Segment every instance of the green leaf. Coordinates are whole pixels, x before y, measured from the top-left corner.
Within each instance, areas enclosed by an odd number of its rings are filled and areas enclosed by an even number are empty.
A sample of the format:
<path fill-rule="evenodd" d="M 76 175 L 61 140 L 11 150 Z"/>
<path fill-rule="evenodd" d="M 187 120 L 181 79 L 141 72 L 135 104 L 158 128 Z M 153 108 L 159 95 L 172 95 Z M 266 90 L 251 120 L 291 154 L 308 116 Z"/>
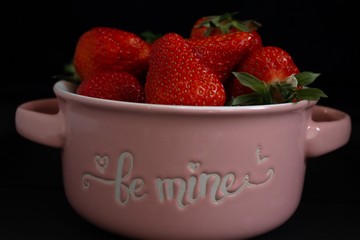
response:
<path fill-rule="evenodd" d="M 153 43 L 156 40 L 162 36 L 162 34 L 151 32 L 153 31 L 145 31 L 140 34 L 140 35 L 145 41 L 149 43 Z"/>
<path fill-rule="evenodd" d="M 220 30 L 223 34 L 225 34 L 229 32 L 231 28 L 235 28 L 239 30 L 239 31 L 248 32 L 255 30 L 257 30 L 262 25 L 258 22 L 253 20 L 249 20 L 241 21 L 234 19 L 234 16 L 238 14 L 238 12 L 234 12 L 230 13 L 225 13 L 221 15 L 206 16 L 204 20 L 196 25 L 195 28 L 205 27 L 210 28 L 216 28 Z M 210 30 L 205 36 L 209 36 L 210 35 L 212 30 Z"/>
<path fill-rule="evenodd" d="M 236 19 L 231 18 L 227 19 L 229 20 L 230 27 L 233 27 L 241 31 L 246 32 L 256 31 L 262 26 L 261 23 L 260 23 L 256 21 L 251 19 L 249 20 L 244 20 L 240 21 Z M 234 13 L 233 15 L 235 15 Z"/>
<path fill-rule="evenodd" d="M 327 98 L 328 96 L 321 90 L 317 88 L 303 88 L 305 89 L 301 89 L 295 90 L 296 95 L 296 99 L 297 98 L 301 100 L 317 100 L 322 97 Z"/>
<path fill-rule="evenodd" d="M 231 21 L 233 19 L 233 15 L 234 16 L 238 14 L 238 12 L 233 12 L 231 13 L 225 13 L 219 16 L 219 20 L 217 21 L 221 22 L 229 20 Z"/>
<path fill-rule="evenodd" d="M 291 100 L 294 99 L 295 93 L 294 94 L 294 89 L 291 84 L 285 83 L 276 83 L 274 84 L 270 84 L 269 86 L 269 90 L 271 97 L 271 99 L 267 101 L 270 103 L 281 103 L 293 101 Z"/>
<path fill-rule="evenodd" d="M 305 86 L 310 84 L 315 81 L 316 78 L 320 75 L 319 73 L 315 73 L 307 71 L 306 71 L 296 74 L 295 76 L 298 81 L 298 85 L 301 86 Z"/>
<path fill-rule="evenodd" d="M 206 20 L 205 20 L 201 22 L 194 26 L 195 28 L 199 28 L 204 26 L 205 27 L 210 27 L 210 21 L 212 20 L 208 19 Z"/>
<path fill-rule="evenodd" d="M 219 25 L 218 27 L 220 30 L 222 34 L 226 34 L 229 33 L 231 26 L 231 24 L 221 24 L 223 25 Z"/>
<path fill-rule="evenodd" d="M 243 105 L 255 105 L 262 104 L 262 100 L 261 96 L 257 93 L 251 93 L 249 94 L 241 95 L 231 100 L 230 105 L 234 106 Z"/>
<path fill-rule="evenodd" d="M 265 83 L 254 76 L 248 73 L 244 72 L 233 72 L 233 73 L 235 76 L 240 82 L 243 85 L 250 88 L 256 92 L 261 93 L 262 93 L 267 90 L 267 87 Z"/>
<path fill-rule="evenodd" d="M 233 27 L 241 31 L 245 32 L 249 32 L 251 31 L 249 27 L 242 23 L 238 21 L 232 21 L 231 24 Z"/>
<path fill-rule="evenodd" d="M 215 27 L 209 26 L 206 30 L 204 34 L 205 38 L 206 37 L 210 36 L 214 28 Z M 209 25 L 211 25 L 210 23 Z"/>
<path fill-rule="evenodd" d="M 242 95 L 235 98 L 230 101 L 230 105 L 236 106 L 237 105 L 249 105 L 270 104 L 285 103 L 296 102 L 302 100 L 317 100 L 322 97 L 327 97 L 327 95 L 321 90 L 317 88 L 313 88 L 305 87 L 299 89 L 298 84 L 294 84 L 290 81 L 278 82 L 270 83 L 266 83 L 260 80 L 254 76 L 248 73 L 244 72 L 233 72 L 233 73 L 242 85 L 251 88 L 254 92 L 250 94 Z M 314 81 L 320 74 L 309 72 L 304 72 L 296 75 L 296 82 L 301 81 L 302 84 L 308 84 Z"/>
<path fill-rule="evenodd" d="M 58 75 L 53 75 L 52 78 L 58 80 L 64 80 L 75 83 L 75 84 L 79 84 L 81 81 L 80 77 L 77 72 L 74 66 L 74 65 L 73 61 L 70 62 L 65 64 L 64 66 L 63 73 Z"/>
<path fill-rule="evenodd" d="M 262 28 L 262 24 L 254 20 L 250 19 L 250 20 L 241 21 L 241 24 L 245 25 L 249 30 L 250 31 L 257 31 L 261 26 Z"/>

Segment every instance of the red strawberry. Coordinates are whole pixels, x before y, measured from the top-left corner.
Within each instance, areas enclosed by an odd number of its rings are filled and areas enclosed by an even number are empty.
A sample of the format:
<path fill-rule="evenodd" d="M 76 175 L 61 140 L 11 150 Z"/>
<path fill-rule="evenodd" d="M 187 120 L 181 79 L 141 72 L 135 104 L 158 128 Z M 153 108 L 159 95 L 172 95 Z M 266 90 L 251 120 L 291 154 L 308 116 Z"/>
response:
<path fill-rule="evenodd" d="M 267 83 L 282 82 L 286 81 L 286 78 L 293 74 L 299 73 L 299 69 L 298 69 L 289 53 L 283 49 L 275 46 L 264 46 L 252 52 L 235 70 L 235 72 L 246 72 L 250 74 Z M 253 90 L 241 84 L 235 76 L 231 81 L 230 90 L 231 96 L 234 97 L 252 92 Z"/>
<path fill-rule="evenodd" d="M 226 97 L 224 87 L 212 70 L 201 64 L 199 60 L 186 40 L 176 33 L 167 33 L 153 43 L 150 55 L 149 66 L 145 86 L 146 102 L 150 103 L 180 105 L 224 105 Z"/>
<path fill-rule="evenodd" d="M 131 74 L 126 72 L 97 72 L 92 75 L 85 80 L 81 82 L 76 92 L 78 94 L 87 96 L 91 97 L 121 101 L 136 102 L 144 102 L 145 97 L 144 94 L 144 89 L 138 79 Z"/>
<path fill-rule="evenodd" d="M 225 81 L 231 74 L 231 72 L 244 57 L 251 51 L 261 46 L 262 42 L 260 36 L 256 31 L 252 32 L 243 32 L 237 31 L 231 33 L 225 34 L 215 35 L 200 39 L 189 39 L 188 42 L 191 46 L 197 57 L 201 60 L 199 61 L 214 71 L 219 78 L 221 82 L 225 82 Z"/>
<path fill-rule="evenodd" d="M 205 38 L 209 36 L 225 34 L 232 32 L 242 31 L 243 32 L 250 32 L 255 31 L 262 25 L 254 20 L 239 21 L 233 18 L 237 13 L 226 13 L 222 15 L 206 16 L 200 18 L 196 21 L 191 30 L 190 38 L 195 39 L 200 39 Z"/>
<path fill-rule="evenodd" d="M 300 73 L 298 68 L 289 53 L 280 47 L 270 46 L 263 46 L 250 53 L 238 67 L 234 73 L 235 76 L 230 85 L 229 91 L 232 98 L 236 100 L 234 105 L 263 104 L 297 101 L 303 99 L 312 100 L 327 96 L 321 90 L 312 88 L 303 89 L 303 87 L 314 81 L 319 74 L 315 74 L 310 72 L 306 72 Z"/>
<path fill-rule="evenodd" d="M 74 57 L 74 66 L 78 74 L 83 81 L 95 72 L 112 71 L 126 71 L 138 77 L 147 70 L 150 47 L 144 40 L 134 33 L 114 28 L 106 27 L 95 27 L 84 33 L 79 39 L 76 46 Z"/>
<path fill-rule="evenodd" d="M 247 72 L 251 74 L 268 83 L 273 82 L 283 81 L 290 75 L 298 73 L 299 71 L 298 67 L 295 64 L 290 54 L 282 48 L 273 46 L 265 46 L 260 48 L 255 51 L 240 65 L 238 70 L 241 71 Z"/>

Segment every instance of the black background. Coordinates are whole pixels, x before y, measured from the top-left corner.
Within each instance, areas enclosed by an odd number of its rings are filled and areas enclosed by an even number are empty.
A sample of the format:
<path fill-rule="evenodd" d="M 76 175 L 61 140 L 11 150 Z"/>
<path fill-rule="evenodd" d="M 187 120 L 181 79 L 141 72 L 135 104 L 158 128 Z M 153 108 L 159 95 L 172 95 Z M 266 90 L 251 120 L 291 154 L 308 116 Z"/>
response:
<path fill-rule="evenodd" d="M 71 60 L 77 40 L 83 32 L 94 26 L 111 26 L 138 33 L 148 30 L 158 33 L 176 32 L 188 37 L 192 25 L 198 17 L 238 11 L 242 19 L 254 19 L 263 24 L 260 30 L 264 45 L 276 45 L 284 48 L 292 55 L 299 69 L 322 73 L 313 86 L 321 88 L 330 98 L 320 100 L 319 104 L 336 108 L 349 114 L 352 120 L 352 135 L 348 144 L 337 150 L 314 159 L 309 159 L 303 194 L 299 208 L 292 218 L 283 225 L 257 239 L 353 239 L 360 236 L 359 158 L 357 152 L 359 148 L 359 106 L 357 102 L 359 74 L 358 47 L 359 40 L 355 35 L 358 30 L 357 20 L 359 16 L 354 3 L 339 0 L 327 1 L 237 1 L 233 0 L 211 1 L 203 1 L 99 1 L 95 2 L 85 1 L 49 1 L 41 3 L 30 1 L 23 3 L 14 1 L 1 8 L 1 45 L 2 70 L 0 100 L 1 113 L 0 124 L 1 151 L 0 166 L 0 239 L 63 239 L 71 237 L 86 239 L 121 239 L 121 237 L 103 231 L 81 219 L 68 204 L 62 189 L 61 150 L 37 144 L 21 137 L 15 130 L 14 119 L 16 107 L 23 102 L 50 97 L 54 97 L 52 86 L 56 81 L 52 76 L 63 73 L 63 66 Z"/>

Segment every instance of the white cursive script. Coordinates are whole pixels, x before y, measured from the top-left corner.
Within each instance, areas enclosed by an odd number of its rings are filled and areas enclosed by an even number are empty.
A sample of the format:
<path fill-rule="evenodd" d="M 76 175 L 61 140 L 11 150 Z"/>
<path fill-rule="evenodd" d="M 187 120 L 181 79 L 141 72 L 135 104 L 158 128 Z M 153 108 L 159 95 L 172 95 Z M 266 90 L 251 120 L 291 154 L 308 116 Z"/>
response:
<path fill-rule="evenodd" d="M 266 178 L 261 182 L 257 183 L 250 181 L 250 175 L 246 174 L 242 179 L 240 185 L 236 187 L 236 177 L 234 173 L 229 173 L 223 176 L 216 173 L 201 173 L 197 176 L 192 175 L 187 179 L 176 177 L 178 178 L 156 178 L 156 187 L 158 191 L 159 200 L 163 202 L 166 200 L 175 200 L 178 207 L 183 208 L 198 201 L 201 198 L 208 197 L 211 202 L 218 204 L 222 202 L 225 198 L 235 196 L 239 194 L 247 188 L 258 186 L 265 184 L 272 178 L 274 173 L 273 169 L 268 169 Z"/>
<path fill-rule="evenodd" d="M 201 172 L 201 163 L 190 161 L 186 166 L 190 173 L 189 177 L 164 177 L 166 178 L 155 177 L 154 181 L 157 199 L 161 202 L 169 201 L 173 201 L 179 208 L 183 209 L 192 204 L 194 204 L 203 198 L 207 198 L 211 202 L 215 204 L 220 204 L 227 198 L 237 196 L 246 189 L 261 186 L 269 182 L 274 177 L 274 168 L 268 168 L 262 181 L 252 181 L 250 173 L 238 178 L 233 171 L 223 175 L 215 172 Z M 134 158 L 130 152 L 122 152 L 119 157 L 117 163 L 117 169 L 115 178 L 108 178 L 92 174 L 87 172 L 82 175 L 83 185 L 84 189 L 89 189 L 91 180 L 101 184 L 114 186 L 114 197 L 117 203 L 121 206 L 127 205 L 130 200 L 144 200 L 149 193 L 145 192 L 146 184 L 142 177 L 131 178 L 133 172 Z M 110 158 L 106 156 L 95 155 L 95 160 L 96 168 L 101 174 L 105 174 L 105 171 L 110 163 Z M 268 160 L 270 156 L 261 156 L 261 147 L 256 147 L 256 157 L 255 161 L 259 164 Z"/>
<path fill-rule="evenodd" d="M 120 154 L 118 161 L 116 179 L 108 179 L 104 178 L 88 173 L 83 174 L 82 178 L 83 180 L 83 185 L 85 188 L 89 188 L 90 184 L 89 180 L 91 179 L 103 184 L 111 185 L 115 185 L 115 198 L 118 203 L 123 206 L 127 204 L 130 199 L 134 200 L 138 200 L 143 198 L 147 195 L 142 191 L 144 186 L 144 180 L 141 178 L 135 178 L 130 181 L 130 184 L 126 184 L 128 178 L 129 179 L 131 175 L 133 167 L 133 157 L 131 153 L 127 152 L 124 152 Z M 127 166 L 127 168 L 124 167 Z"/>

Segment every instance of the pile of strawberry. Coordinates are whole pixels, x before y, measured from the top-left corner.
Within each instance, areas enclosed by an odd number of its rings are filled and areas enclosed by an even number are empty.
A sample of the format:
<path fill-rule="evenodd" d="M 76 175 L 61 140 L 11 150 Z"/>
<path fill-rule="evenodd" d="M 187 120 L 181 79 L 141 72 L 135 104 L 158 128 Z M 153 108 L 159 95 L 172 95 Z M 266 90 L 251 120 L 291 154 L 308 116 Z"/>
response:
<path fill-rule="evenodd" d="M 194 24 L 190 32 L 190 37 L 186 38 L 175 32 L 166 33 L 152 42 L 147 41 L 137 34 L 119 29 L 107 27 L 95 27 L 84 33 L 78 40 L 73 60 L 74 67 L 80 79 L 76 94 L 99 98 L 123 101 L 158 104 L 211 106 L 268 104 L 300 101 L 305 99 L 310 100 L 316 100 L 326 96 L 320 89 L 307 87 L 320 75 L 310 72 L 300 72 L 289 53 L 280 47 L 274 46 L 264 46 L 258 30 L 260 23 L 251 20 L 241 21 L 234 19 L 235 14 L 226 14 L 219 16 L 207 16 L 199 18 Z"/>

